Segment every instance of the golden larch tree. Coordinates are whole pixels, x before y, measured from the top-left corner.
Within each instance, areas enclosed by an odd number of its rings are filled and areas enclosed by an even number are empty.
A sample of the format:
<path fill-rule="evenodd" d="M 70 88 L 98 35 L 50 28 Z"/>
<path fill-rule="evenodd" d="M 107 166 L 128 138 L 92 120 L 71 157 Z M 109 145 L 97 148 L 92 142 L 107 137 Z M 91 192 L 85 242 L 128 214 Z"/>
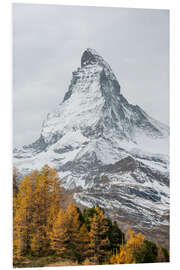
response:
<path fill-rule="evenodd" d="M 61 194 L 62 194 L 60 184 L 57 173 L 55 169 L 51 169 L 47 164 L 40 171 L 34 170 L 30 175 L 26 175 L 19 186 L 17 197 L 14 203 L 14 254 L 26 254 L 30 252 L 34 255 L 40 256 L 45 255 L 50 252 L 50 245 L 49 234 L 52 229 L 53 224 L 60 208 Z"/>
<path fill-rule="evenodd" d="M 90 239 L 88 230 L 86 224 L 82 224 L 82 225 L 79 232 L 79 242 L 77 247 L 79 254 L 79 260 L 80 262 L 84 261 L 88 256 L 89 258 L 90 252 Z"/>
<path fill-rule="evenodd" d="M 57 252 L 57 254 L 65 258 L 73 260 L 78 260 L 79 258 L 78 243 L 79 245 L 79 232 L 80 226 L 79 213 L 73 202 L 74 201 L 71 201 L 68 206 L 64 213 L 61 209 L 59 212 L 56 220 L 53 227 L 52 232 L 50 235 L 51 243 L 51 248 Z"/>
<path fill-rule="evenodd" d="M 33 252 L 33 254 L 38 256 L 45 255 L 50 252 L 50 246 L 49 233 L 51 232 L 53 224 L 60 208 L 61 199 L 61 193 L 62 195 L 60 184 L 57 173 L 56 169 L 52 169 L 46 164 L 39 173 L 36 178 L 35 188 L 33 196 L 34 200 L 33 209 L 33 216 L 32 225 L 33 231 L 31 241 L 31 249 Z"/>
<path fill-rule="evenodd" d="M 19 187 L 19 190 L 17 195 L 14 199 L 14 206 L 13 233 L 13 251 L 14 257 L 18 258 L 19 257 L 27 253 L 30 247 L 31 236 L 32 230 L 31 222 L 33 217 L 33 184 L 29 175 L 26 175 L 22 181 Z"/>
<path fill-rule="evenodd" d="M 144 242 L 145 238 L 141 233 L 136 234 L 136 233 L 130 230 L 128 230 L 126 234 L 126 243 L 120 247 L 120 252 L 116 254 L 113 255 L 110 259 L 110 263 L 115 264 L 132 264 L 136 263 L 135 254 L 136 253 L 140 250 Z"/>
<path fill-rule="evenodd" d="M 107 259 L 109 255 L 109 249 L 110 243 L 108 237 L 107 238 L 108 225 L 104 215 L 104 212 L 98 207 L 95 208 L 96 212 L 93 216 L 91 220 L 89 236 L 90 238 L 90 259 L 92 262 L 93 263 L 97 264 L 106 263 Z"/>

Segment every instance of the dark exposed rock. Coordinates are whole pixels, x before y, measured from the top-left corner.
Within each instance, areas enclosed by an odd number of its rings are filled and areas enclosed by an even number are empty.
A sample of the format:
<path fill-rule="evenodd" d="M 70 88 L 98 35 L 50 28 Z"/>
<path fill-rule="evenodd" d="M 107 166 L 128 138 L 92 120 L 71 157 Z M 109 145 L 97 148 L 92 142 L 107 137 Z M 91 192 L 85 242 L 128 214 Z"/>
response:
<path fill-rule="evenodd" d="M 84 66 L 93 64 L 97 63 L 98 60 L 97 59 L 92 53 L 90 50 L 85 50 L 82 56 L 81 61 L 81 67 L 85 67 Z"/>
<path fill-rule="evenodd" d="M 115 173 L 120 172 L 129 171 L 133 172 L 136 168 L 136 164 L 135 160 L 131 157 L 130 156 L 128 157 L 123 159 L 113 164 L 106 165 L 101 167 L 100 170 L 100 172 L 108 172 Z"/>
<path fill-rule="evenodd" d="M 64 148 L 55 149 L 54 152 L 60 154 L 72 151 L 74 148 L 72 146 L 68 145 L 69 146 L 65 146 Z"/>
<path fill-rule="evenodd" d="M 44 151 L 45 151 L 48 145 L 46 144 L 44 139 L 42 135 L 41 135 L 38 140 L 37 140 L 33 143 L 27 146 L 23 146 L 24 149 L 33 148 L 36 152 L 37 153 Z"/>

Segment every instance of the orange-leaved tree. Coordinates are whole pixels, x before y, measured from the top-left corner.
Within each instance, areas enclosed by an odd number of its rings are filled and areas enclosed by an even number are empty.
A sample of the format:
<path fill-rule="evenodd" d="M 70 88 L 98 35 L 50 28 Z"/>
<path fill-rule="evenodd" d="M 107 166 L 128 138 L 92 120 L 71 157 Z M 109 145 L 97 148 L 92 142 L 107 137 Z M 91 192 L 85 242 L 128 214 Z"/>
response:
<path fill-rule="evenodd" d="M 74 260 L 79 260 L 79 251 L 78 247 L 79 243 L 79 237 L 80 223 L 79 212 L 75 206 L 75 204 L 71 201 L 68 206 L 66 210 L 64 212 L 61 208 L 58 214 L 57 218 L 54 223 L 52 231 L 50 235 L 51 243 L 51 248 L 59 255 L 64 258 Z"/>
<path fill-rule="evenodd" d="M 52 226 L 60 207 L 61 197 L 61 189 L 60 184 L 57 173 L 55 169 L 51 169 L 47 164 L 40 171 L 34 170 L 31 174 L 27 175 L 26 174 L 19 187 L 17 196 L 14 201 L 14 222 L 13 226 L 14 232 L 14 254 L 16 257 L 19 256 L 24 255 L 30 252 L 34 255 L 40 256 L 45 254 L 49 252 L 50 241 L 49 238 L 49 234 L 52 229 Z"/>
<path fill-rule="evenodd" d="M 113 255 L 110 259 L 110 263 L 115 264 L 131 264 L 136 263 L 136 254 L 141 248 L 144 242 L 145 238 L 141 233 L 136 234 L 136 233 L 130 230 L 128 230 L 126 234 L 126 243 L 120 247 L 120 252 L 117 252 L 119 253 Z"/>
<path fill-rule="evenodd" d="M 90 246 L 89 244 L 90 250 L 90 261 L 95 264 L 99 264 L 106 263 L 109 255 L 109 252 L 110 242 L 107 236 L 108 226 L 107 221 L 104 214 L 103 210 L 101 209 L 98 206 L 95 208 L 96 212 L 91 219 L 90 230 L 89 234 L 90 240 Z"/>
<path fill-rule="evenodd" d="M 85 260 L 89 257 L 90 253 L 90 239 L 88 230 L 86 224 L 84 223 L 81 227 L 79 233 L 79 241 L 78 245 L 77 249 L 78 247 L 79 257 L 79 262 L 81 262 Z"/>
<path fill-rule="evenodd" d="M 31 249 L 34 255 L 40 256 L 45 255 L 50 252 L 50 246 L 49 233 L 51 232 L 53 224 L 56 218 L 60 208 L 61 198 L 62 200 L 60 184 L 57 173 L 55 169 L 51 169 L 48 165 L 45 165 L 39 173 L 36 179 L 36 183 L 33 195 L 34 202 L 33 207 L 33 215 L 32 226 L 33 230 L 31 242 Z"/>
<path fill-rule="evenodd" d="M 33 216 L 33 184 L 29 175 L 26 175 L 21 183 L 19 187 L 19 190 L 17 195 L 14 199 L 13 204 L 14 213 L 13 218 L 13 254 L 15 259 L 17 259 L 22 255 L 26 254 L 28 251 L 30 247 L 32 228 L 31 224 Z"/>

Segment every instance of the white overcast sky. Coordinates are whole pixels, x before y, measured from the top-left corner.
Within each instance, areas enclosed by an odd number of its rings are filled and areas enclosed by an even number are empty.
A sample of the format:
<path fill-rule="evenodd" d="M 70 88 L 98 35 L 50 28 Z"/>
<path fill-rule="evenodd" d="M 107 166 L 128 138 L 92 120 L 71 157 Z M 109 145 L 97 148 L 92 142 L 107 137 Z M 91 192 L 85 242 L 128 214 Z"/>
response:
<path fill-rule="evenodd" d="M 52 5 L 14 4 L 13 7 L 13 118 L 14 122 L 13 129 L 14 146 L 18 146 L 31 143 L 39 137 L 42 123 L 48 112 L 50 112 L 61 102 L 68 87 L 72 76 L 72 72 L 80 66 L 80 61 L 83 50 L 88 47 L 93 48 L 109 63 L 117 77 L 121 86 L 122 94 L 127 98 L 130 103 L 139 105 L 148 113 L 156 119 L 168 124 L 169 122 L 169 11 L 165 10 L 152 10 L 116 8 L 79 7 Z"/>

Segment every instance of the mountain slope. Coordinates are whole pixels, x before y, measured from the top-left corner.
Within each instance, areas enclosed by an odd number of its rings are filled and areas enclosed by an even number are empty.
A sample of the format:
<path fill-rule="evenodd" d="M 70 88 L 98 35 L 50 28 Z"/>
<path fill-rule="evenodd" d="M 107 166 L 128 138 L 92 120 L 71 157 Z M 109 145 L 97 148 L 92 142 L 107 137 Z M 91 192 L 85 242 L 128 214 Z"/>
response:
<path fill-rule="evenodd" d="M 42 166 L 47 163 L 58 170 L 65 189 L 73 191 L 76 202 L 84 206 L 91 206 L 98 204 L 106 209 L 107 214 L 121 221 L 127 216 L 131 217 L 134 223 L 138 228 L 149 227 L 156 225 L 168 225 L 169 197 L 169 163 L 168 158 L 169 128 L 151 117 L 138 106 L 130 104 L 122 94 L 120 85 L 110 66 L 95 50 L 88 49 L 83 52 L 81 60 L 81 67 L 74 71 L 71 82 L 62 102 L 54 112 L 48 114 L 43 123 L 39 139 L 30 145 L 14 150 L 14 162 L 18 169 L 23 173 Z"/>

